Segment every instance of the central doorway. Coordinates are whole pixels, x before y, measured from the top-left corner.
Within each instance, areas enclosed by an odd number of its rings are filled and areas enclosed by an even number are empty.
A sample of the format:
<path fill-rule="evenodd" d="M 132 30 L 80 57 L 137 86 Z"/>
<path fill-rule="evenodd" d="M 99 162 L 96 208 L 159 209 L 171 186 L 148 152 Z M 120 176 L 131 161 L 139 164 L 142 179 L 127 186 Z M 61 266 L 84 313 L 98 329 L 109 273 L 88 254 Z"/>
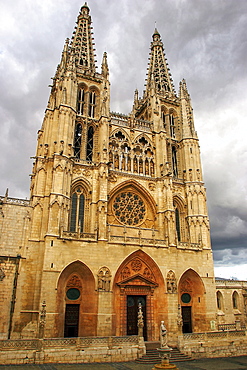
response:
<path fill-rule="evenodd" d="M 78 304 L 66 304 L 65 317 L 64 336 L 65 337 L 78 337 L 79 317 L 79 311 L 80 305 Z"/>
<path fill-rule="evenodd" d="M 140 302 L 142 306 L 143 320 L 144 324 L 143 331 L 144 340 L 147 340 L 146 318 L 146 296 L 134 295 L 128 295 L 127 298 L 127 335 L 137 335 L 138 333 L 138 307 Z"/>

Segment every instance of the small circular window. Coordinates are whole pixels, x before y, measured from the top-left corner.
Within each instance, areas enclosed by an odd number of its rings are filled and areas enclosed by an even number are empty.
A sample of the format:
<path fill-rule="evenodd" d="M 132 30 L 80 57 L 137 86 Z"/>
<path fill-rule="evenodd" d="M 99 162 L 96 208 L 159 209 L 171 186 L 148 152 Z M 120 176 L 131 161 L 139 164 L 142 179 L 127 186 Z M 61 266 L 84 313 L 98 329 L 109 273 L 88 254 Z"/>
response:
<path fill-rule="evenodd" d="M 186 293 L 183 293 L 181 297 L 182 302 L 185 303 L 190 303 L 191 299 L 191 298 L 190 294 Z"/>
<path fill-rule="evenodd" d="M 80 291 L 76 288 L 71 288 L 67 291 L 66 295 L 68 299 L 73 300 L 77 300 L 80 296 Z"/>

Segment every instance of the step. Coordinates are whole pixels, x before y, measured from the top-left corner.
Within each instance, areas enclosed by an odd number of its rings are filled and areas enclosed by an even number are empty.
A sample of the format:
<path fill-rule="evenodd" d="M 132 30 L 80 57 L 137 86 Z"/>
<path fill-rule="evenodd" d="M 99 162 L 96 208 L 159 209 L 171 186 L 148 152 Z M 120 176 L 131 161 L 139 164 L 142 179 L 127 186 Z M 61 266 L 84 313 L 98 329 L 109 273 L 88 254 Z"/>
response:
<path fill-rule="evenodd" d="M 141 363 L 151 363 L 149 364 L 157 363 L 161 362 L 161 358 L 159 356 L 157 349 L 157 348 L 161 347 L 159 342 L 152 342 L 156 344 L 153 344 L 155 345 L 150 344 L 151 342 L 149 342 L 148 347 L 146 344 L 147 349 L 146 350 L 146 354 L 144 355 L 140 358 L 136 360 L 136 362 Z M 190 357 L 180 352 L 177 348 L 173 348 L 171 352 L 170 362 L 173 363 L 173 362 L 186 361 L 192 360 Z M 156 349 L 152 348 L 150 350 L 150 347 L 155 347 L 156 345 Z"/>

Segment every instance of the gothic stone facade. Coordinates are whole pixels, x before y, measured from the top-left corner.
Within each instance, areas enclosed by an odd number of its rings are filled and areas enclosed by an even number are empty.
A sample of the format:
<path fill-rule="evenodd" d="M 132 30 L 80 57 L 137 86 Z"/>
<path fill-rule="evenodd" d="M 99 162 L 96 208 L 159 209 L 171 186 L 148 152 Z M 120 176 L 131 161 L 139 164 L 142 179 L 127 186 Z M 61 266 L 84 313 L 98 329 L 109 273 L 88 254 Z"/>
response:
<path fill-rule="evenodd" d="M 110 87 L 107 54 L 103 55 L 101 73 L 96 73 L 91 22 L 88 5 L 81 7 L 72 39 L 66 41 L 54 79 L 42 126 L 38 133 L 37 149 L 32 170 L 30 202 L 1 197 L 1 311 L 0 326 L 1 338 L 97 336 L 121 336 L 137 334 L 137 307 L 141 302 L 144 318 L 144 336 L 147 341 L 158 340 L 160 320 L 164 320 L 168 329 L 170 342 L 174 342 L 181 332 L 202 332 L 211 330 L 217 311 L 216 295 L 205 188 L 203 183 L 198 138 L 194 126 L 190 97 L 184 80 L 180 83 L 178 96 L 173 85 L 160 35 L 156 29 L 152 37 L 146 88 L 142 97 L 135 92 L 132 111 L 128 116 L 110 112 Z"/>

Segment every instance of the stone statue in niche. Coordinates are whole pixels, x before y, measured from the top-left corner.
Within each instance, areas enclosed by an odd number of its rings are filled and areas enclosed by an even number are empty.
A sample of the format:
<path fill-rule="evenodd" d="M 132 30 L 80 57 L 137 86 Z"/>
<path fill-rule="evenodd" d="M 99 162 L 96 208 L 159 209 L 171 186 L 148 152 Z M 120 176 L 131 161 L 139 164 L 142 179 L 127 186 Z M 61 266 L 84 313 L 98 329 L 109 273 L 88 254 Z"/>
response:
<path fill-rule="evenodd" d="M 175 276 L 175 273 L 171 270 L 170 270 L 167 275 L 167 293 L 177 293 L 177 284 Z"/>
<path fill-rule="evenodd" d="M 98 290 L 101 291 L 109 292 L 110 290 L 111 276 L 110 271 L 107 267 L 103 267 L 99 270 L 98 277 Z"/>

